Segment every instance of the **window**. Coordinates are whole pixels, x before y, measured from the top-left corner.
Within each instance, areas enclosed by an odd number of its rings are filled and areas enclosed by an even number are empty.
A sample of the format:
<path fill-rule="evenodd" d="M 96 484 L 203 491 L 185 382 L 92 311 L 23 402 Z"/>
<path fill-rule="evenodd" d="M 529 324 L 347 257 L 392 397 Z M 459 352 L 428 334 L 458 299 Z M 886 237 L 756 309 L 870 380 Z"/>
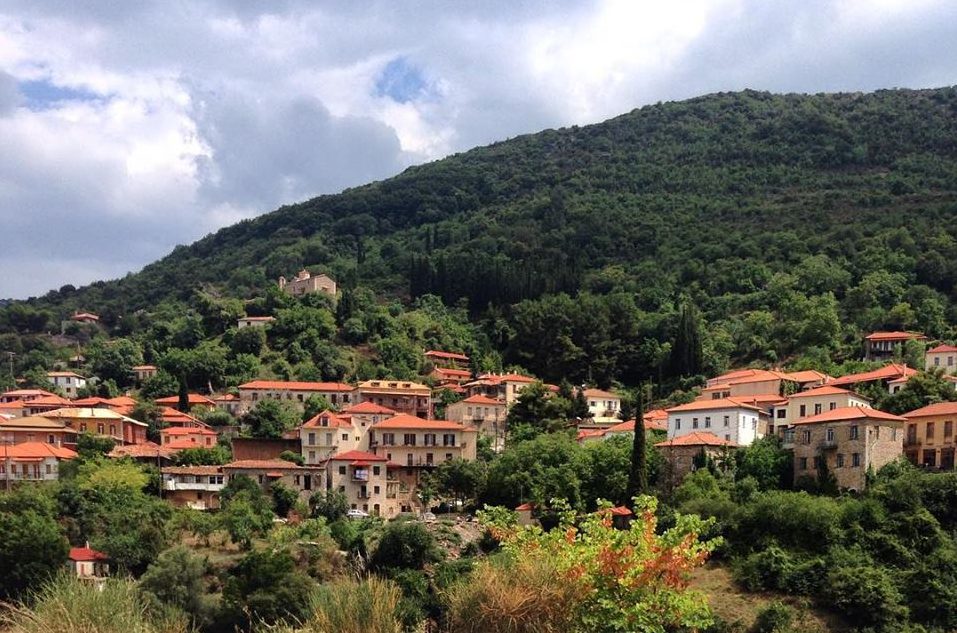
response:
<path fill-rule="evenodd" d="M 833 411 L 834 410 L 837 408 L 837 403 L 835 402 L 831 402 L 829 405 L 829 410 Z"/>
<path fill-rule="evenodd" d="M 316 454 L 314 450 L 310 450 L 308 454 L 309 456 L 309 461 L 314 463 Z"/>
<path fill-rule="evenodd" d="M 726 415 L 723 418 L 723 422 L 725 427 L 728 427 L 730 422 L 730 416 Z"/>
<path fill-rule="evenodd" d="M 845 466 L 844 465 L 844 455 L 842 454 L 837 454 L 836 459 L 836 466 L 840 468 Z"/>
<path fill-rule="evenodd" d="M 436 446 L 436 434 L 432 433 L 427 433 L 424 437 L 424 446 Z"/>
<path fill-rule="evenodd" d="M 832 428 L 827 428 L 826 431 L 826 441 L 831 442 L 835 441 L 834 440 L 834 429 Z"/>
<path fill-rule="evenodd" d="M 815 415 L 822 413 L 822 404 L 818 403 L 814 405 L 814 411 Z"/>
<path fill-rule="evenodd" d="M 404 436 L 404 445 L 409 446 L 416 446 L 416 435 L 413 433 L 405 433 Z"/>
<path fill-rule="evenodd" d="M 373 489 L 373 494 L 378 495 L 380 494 L 380 486 L 374 486 Z"/>
<path fill-rule="evenodd" d="M 730 441 L 731 439 L 731 438 L 730 434 L 725 434 L 724 438 L 726 441 Z"/>
<path fill-rule="evenodd" d="M 953 366 L 954 364 L 954 358 L 953 356 L 949 356 L 948 359 L 948 363 L 947 361 L 948 366 Z"/>
<path fill-rule="evenodd" d="M 55 444 L 56 442 L 55 436 L 53 434 L 49 434 L 51 435 L 48 435 L 48 443 L 51 444 Z"/>
<path fill-rule="evenodd" d="M 395 444 L 395 440 L 394 433 L 383 433 L 382 440 L 382 444 L 391 446 Z"/>
<path fill-rule="evenodd" d="M 299 486 L 300 484 L 300 475 L 295 475 L 294 478 L 294 485 Z"/>
<path fill-rule="evenodd" d="M 681 422 L 680 418 L 676 418 L 675 421 L 675 428 L 676 430 L 680 430 L 681 428 Z"/>
<path fill-rule="evenodd" d="M 456 435 L 453 433 L 449 433 L 447 434 L 443 434 L 443 446 L 456 446 Z"/>
<path fill-rule="evenodd" d="M 705 428 L 711 428 L 711 420 L 710 416 L 706 416 L 705 419 Z"/>
<path fill-rule="evenodd" d="M 939 357 L 935 357 L 934 360 L 934 366 L 939 366 L 940 364 L 940 359 Z"/>
<path fill-rule="evenodd" d="M 856 425 L 851 425 L 849 432 L 849 439 L 854 440 L 859 439 L 859 427 Z"/>
<path fill-rule="evenodd" d="M 345 465 L 340 465 L 338 469 L 339 474 L 341 475 L 345 475 L 347 469 Z"/>
<path fill-rule="evenodd" d="M 806 405 L 801 404 L 799 408 L 799 417 L 805 417 L 806 415 Z"/>
<path fill-rule="evenodd" d="M 433 453 L 427 453 L 426 456 L 426 464 L 431 465 L 434 463 L 434 458 Z"/>
<path fill-rule="evenodd" d="M 380 475 L 381 471 L 381 467 L 379 466 L 374 466 L 373 469 L 373 474 L 377 476 Z"/>
<path fill-rule="evenodd" d="M 807 457 L 803 457 L 799 459 L 799 466 L 800 470 L 807 470 Z"/>
<path fill-rule="evenodd" d="M 341 437 L 342 439 L 342 441 L 348 441 L 349 437 L 349 434 L 347 433 L 343 433 Z"/>
<path fill-rule="evenodd" d="M 948 438 L 953 436 L 953 421 L 944 421 L 944 438 Z"/>
<path fill-rule="evenodd" d="M 776 417 L 780 419 L 785 418 L 786 416 L 786 409 L 778 409 L 776 412 Z M 725 416 L 725 421 L 727 426 L 727 416 Z"/>
<path fill-rule="evenodd" d="M 858 453 L 853 453 L 852 456 L 852 466 L 855 467 L 859 467 L 860 465 L 860 454 Z"/>
<path fill-rule="evenodd" d="M 308 434 L 308 444 L 311 445 L 315 445 L 316 443 L 316 435 L 313 431 Z"/>
<path fill-rule="evenodd" d="M 692 421 L 692 427 L 693 429 L 697 429 L 699 425 L 698 418 L 696 417 L 694 417 Z"/>
<path fill-rule="evenodd" d="M 103 433 L 104 435 L 104 424 L 98 422 L 97 427 L 97 433 L 102 435 Z"/>
<path fill-rule="evenodd" d="M 264 480 L 264 476 L 260 474 L 259 476 L 258 474 L 258 482 L 261 486 L 263 484 Z"/>
<path fill-rule="evenodd" d="M 925 437 L 928 439 L 933 439 L 935 428 L 935 422 L 929 422 L 926 424 L 926 428 Z"/>
<path fill-rule="evenodd" d="M 445 456 L 445 460 L 448 461 L 452 460 L 453 458 L 453 457 L 452 453 L 446 453 Z"/>
<path fill-rule="evenodd" d="M 811 433 L 810 430 L 804 430 L 802 433 L 802 439 L 803 443 L 808 444 L 810 444 L 811 437 Z"/>

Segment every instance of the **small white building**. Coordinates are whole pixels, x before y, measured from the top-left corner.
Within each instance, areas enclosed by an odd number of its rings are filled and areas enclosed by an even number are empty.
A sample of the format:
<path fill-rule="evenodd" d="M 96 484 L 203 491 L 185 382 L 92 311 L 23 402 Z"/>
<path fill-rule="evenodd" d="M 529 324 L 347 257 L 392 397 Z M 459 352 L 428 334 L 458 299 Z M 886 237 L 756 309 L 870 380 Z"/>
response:
<path fill-rule="evenodd" d="M 87 386 L 87 379 L 84 377 L 74 372 L 64 371 L 52 371 L 47 373 L 47 377 L 54 387 L 60 389 L 69 398 L 74 398 L 78 397 L 78 390 Z"/>
<path fill-rule="evenodd" d="M 720 438 L 740 446 L 747 446 L 767 433 L 768 416 L 761 408 L 734 398 L 723 398 L 711 400 L 696 401 L 667 409 L 668 419 L 668 440 L 698 431 L 711 433 Z"/>
<path fill-rule="evenodd" d="M 617 394 L 599 389 L 590 388 L 583 391 L 585 397 L 587 402 L 592 421 L 599 424 L 615 424 L 621 421 L 618 416 L 621 408 L 621 398 Z"/>
<path fill-rule="evenodd" d="M 266 325 L 275 321 L 275 318 L 271 316 L 245 316 L 237 320 L 237 328 L 240 329 L 248 327 L 261 327 Z"/>

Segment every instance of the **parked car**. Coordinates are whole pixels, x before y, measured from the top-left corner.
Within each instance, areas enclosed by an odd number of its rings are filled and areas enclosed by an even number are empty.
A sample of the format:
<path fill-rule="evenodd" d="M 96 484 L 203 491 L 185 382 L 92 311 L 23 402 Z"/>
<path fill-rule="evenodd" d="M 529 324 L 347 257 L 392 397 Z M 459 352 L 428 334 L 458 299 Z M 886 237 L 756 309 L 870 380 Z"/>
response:
<path fill-rule="evenodd" d="M 358 509 L 350 509 L 347 513 L 346 517 L 353 519 L 367 518 L 370 515 L 366 512 Z"/>

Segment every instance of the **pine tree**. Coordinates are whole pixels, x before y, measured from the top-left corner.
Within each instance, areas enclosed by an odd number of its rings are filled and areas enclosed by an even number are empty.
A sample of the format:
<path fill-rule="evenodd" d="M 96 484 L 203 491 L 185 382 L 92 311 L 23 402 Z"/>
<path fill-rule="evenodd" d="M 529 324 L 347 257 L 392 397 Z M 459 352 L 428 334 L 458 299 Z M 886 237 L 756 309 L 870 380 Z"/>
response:
<path fill-rule="evenodd" d="M 631 460 L 631 466 L 629 475 L 628 492 L 629 503 L 637 495 L 646 493 L 648 486 L 646 455 L 646 436 L 644 419 L 643 387 L 639 386 L 637 390 L 634 405 L 635 424 Z"/>
<path fill-rule="evenodd" d="M 184 413 L 189 413 L 190 409 L 189 405 L 188 388 L 186 375 L 184 371 L 179 378 L 178 393 L 178 402 L 177 406 L 178 410 Z"/>

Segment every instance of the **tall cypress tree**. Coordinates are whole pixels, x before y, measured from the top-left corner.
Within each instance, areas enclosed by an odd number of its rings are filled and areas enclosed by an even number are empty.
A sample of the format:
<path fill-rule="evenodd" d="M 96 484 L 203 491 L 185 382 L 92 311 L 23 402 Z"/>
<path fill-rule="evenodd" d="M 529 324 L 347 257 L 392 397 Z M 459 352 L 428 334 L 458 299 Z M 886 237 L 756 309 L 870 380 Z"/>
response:
<path fill-rule="evenodd" d="M 632 498 L 637 495 L 646 493 L 648 486 L 648 479 L 646 457 L 646 436 L 644 420 L 643 386 L 639 386 L 636 394 L 634 406 L 635 423 L 628 488 L 629 505 L 633 504 Z"/>
<path fill-rule="evenodd" d="M 701 374 L 703 362 L 703 356 L 698 313 L 691 301 L 685 301 L 680 309 L 678 326 L 671 354 L 670 362 L 672 375 L 677 376 L 694 376 Z"/>

